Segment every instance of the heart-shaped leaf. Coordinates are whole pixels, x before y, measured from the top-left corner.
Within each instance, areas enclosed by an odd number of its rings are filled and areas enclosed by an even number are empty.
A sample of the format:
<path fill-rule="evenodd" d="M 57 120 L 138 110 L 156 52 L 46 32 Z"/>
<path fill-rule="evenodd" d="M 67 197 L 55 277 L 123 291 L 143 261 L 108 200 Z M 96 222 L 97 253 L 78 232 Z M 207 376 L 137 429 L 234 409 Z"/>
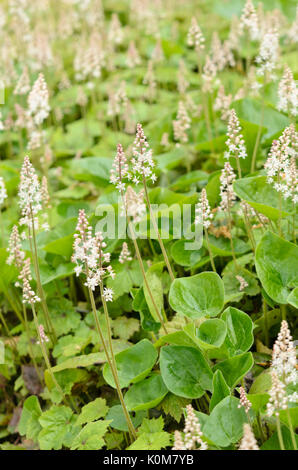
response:
<path fill-rule="evenodd" d="M 211 272 L 205 272 L 190 277 L 175 279 L 170 287 L 169 301 L 172 308 L 179 313 L 192 318 L 199 318 L 205 316 L 215 316 L 219 314 L 223 307 L 224 303 L 224 289 L 222 280 L 218 274 Z"/>
<path fill-rule="evenodd" d="M 129 411 L 138 411 L 145 410 L 156 407 L 163 399 L 168 392 L 168 390 L 163 381 L 161 375 L 157 374 L 153 374 L 151 377 L 147 378 L 140 382 L 132 386 L 127 392 L 125 396 L 125 402 Z"/>
<path fill-rule="evenodd" d="M 219 370 L 221 371 L 225 380 L 229 387 L 234 388 L 248 372 L 252 368 L 254 363 L 252 353 L 244 353 L 240 355 L 238 355 L 223 361 L 215 365 L 213 369 L 214 371 Z"/>
<path fill-rule="evenodd" d="M 233 443 L 238 442 L 243 433 L 243 424 L 248 421 L 243 407 L 238 408 L 239 400 L 234 397 L 228 396 L 222 400 L 215 406 L 202 429 L 204 436 L 209 439 L 216 445 L 222 447 L 226 447 Z"/>
<path fill-rule="evenodd" d="M 250 204 L 252 207 L 272 220 L 276 220 L 280 217 L 279 200 L 279 194 L 272 185 L 267 182 L 266 176 L 255 176 L 253 177 L 244 178 L 234 182 L 234 190 L 238 197 Z M 284 200 L 282 207 L 282 216 L 284 217 L 292 213 L 293 208 L 292 203 L 288 200 Z"/>
<path fill-rule="evenodd" d="M 157 358 L 157 354 L 156 350 L 150 341 L 145 339 L 127 349 L 119 353 L 115 356 L 119 379 L 121 388 L 126 387 L 131 383 L 135 383 L 141 381 L 150 371 L 155 363 Z M 103 375 L 107 383 L 112 387 L 116 388 L 111 370 L 109 364 L 105 364 L 103 371 Z"/>
<path fill-rule="evenodd" d="M 276 302 L 282 304 L 286 304 L 291 291 L 290 287 L 297 287 L 298 281 L 298 247 L 292 243 L 287 241 L 269 231 L 264 234 L 257 247 L 256 252 L 256 270 L 263 287 L 268 295 Z"/>
<path fill-rule="evenodd" d="M 162 377 L 167 388 L 173 393 L 179 396 L 187 398 L 198 398 L 202 396 L 206 390 L 212 390 L 212 370 L 201 352 L 195 348 L 183 346 L 166 346 L 161 349 L 160 358 L 160 365 Z"/>
<path fill-rule="evenodd" d="M 228 350 L 231 356 L 245 352 L 249 350 L 252 345 L 254 340 L 253 333 L 253 323 L 250 317 L 245 313 L 237 309 L 232 307 L 228 307 L 221 316 L 221 318 L 226 324 L 227 329 L 227 333 L 224 344 Z"/>

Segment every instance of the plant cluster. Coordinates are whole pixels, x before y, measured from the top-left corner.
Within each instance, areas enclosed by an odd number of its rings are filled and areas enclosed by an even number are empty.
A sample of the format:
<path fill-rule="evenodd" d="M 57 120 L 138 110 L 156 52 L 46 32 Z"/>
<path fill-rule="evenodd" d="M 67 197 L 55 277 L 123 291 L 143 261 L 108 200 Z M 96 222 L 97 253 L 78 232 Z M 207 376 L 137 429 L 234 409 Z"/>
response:
<path fill-rule="evenodd" d="M 298 403 L 296 347 L 298 295 L 298 250 L 296 242 L 298 189 L 296 164 L 298 141 L 296 122 L 298 105 L 296 48 L 298 41 L 298 14 L 292 1 L 274 3 L 280 7 L 272 10 L 269 2 L 205 0 L 63 0 L 56 2 L 33 0 L 4 0 L 0 6 L 0 28 L 2 32 L 0 72 L 3 95 L 0 118 L 0 449 L 83 450 L 292 450 L 297 449 Z"/>

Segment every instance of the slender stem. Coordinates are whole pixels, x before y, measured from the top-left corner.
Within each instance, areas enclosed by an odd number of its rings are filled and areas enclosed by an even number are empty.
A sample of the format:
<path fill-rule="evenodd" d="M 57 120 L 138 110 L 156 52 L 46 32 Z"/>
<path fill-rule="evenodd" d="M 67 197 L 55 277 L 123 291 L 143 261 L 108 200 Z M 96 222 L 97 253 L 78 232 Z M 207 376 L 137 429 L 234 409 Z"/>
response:
<path fill-rule="evenodd" d="M 29 238 L 33 261 L 37 284 L 38 291 L 44 313 L 47 326 L 48 329 L 51 334 L 54 345 L 57 341 L 57 338 L 53 324 L 52 324 L 47 305 L 44 292 L 41 281 L 39 266 L 38 259 L 37 247 L 35 230 L 34 223 L 34 218 L 31 209 L 31 222 L 32 230 L 33 250 L 32 248 L 30 227 L 29 230 Z"/>
<path fill-rule="evenodd" d="M 252 174 L 255 170 L 255 166 L 257 153 L 261 137 L 262 130 L 264 118 L 265 102 L 265 94 L 266 78 L 266 74 L 265 76 L 263 86 L 262 100 L 261 105 L 261 113 L 260 122 L 257 135 L 253 152 L 252 160 L 251 165 L 251 172 Z"/>
<path fill-rule="evenodd" d="M 158 240 L 164 259 L 170 276 L 172 281 L 175 279 L 168 257 L 167 253 L 160 235 L 158 227 L 151 205 L 149 198 L 145 175 L 143 175 L 143 183 L 145 192 L 145 196 L 147 204 L 149 209 L 150 215 L 150 220 L 152 220 L 153 226 L 156 234 L 158 238 Z"/>
<path fill-rule="evenodd" d="M 282 320 L 286 320 L 287 314 L 286 310 L 286 306 L 285 304 L 281 304 L 280 309 L 281 307 Z"/>
<path fill-rule="evenodd" d="M 228 226 L 230 234 L 230 240 L 232 255 L 236 271 L 238 271 L 238 266 L 235 253 L 234 244 L 232 235 L 232 231 L 231 216 L 230 210 L 229 206 L 227 211 L 228 221 Z"/>
<path fill-rule="evenodd" d="M 236 160 L 238 175 L 239 179 L 243 178 L 242 177 L 242 175 L 240 161 L 238 154 L 237 152 L 235 156 Z"/>
<path fill-rule="evenodd" d="M 128 225 L 129 231 L 130 231 L 138 261 L 140 266 L 144 282 L 148 292 L 155 311 L 158 317 L 160 322 L 162 325 L 166 335 L 167 334 L 168 334 L 164 321 L 155 301 L 151 290 L 148 282 L 143 264 L 142 258 L 140 252 L 131 221 L 129 219 Z"/>
<path fill-rule="evenodd" d="M 23 311 L 25 326 L 25 328 L 27 336 L 28 344 L 29 354 L 31 358 L 38 377 L 41 383 L 43 382 L 43 379 L 35 359 L 31 341 L 29 325 L 28 326 L 27 312 L 25 304 L 23 304 Z"/>
<path fill-rule="evenodd" d="M 137 257 L 139 265 L 140 266 L 144 282 L 151 300 L 152 304 L 162 326 L 165 332 L 165 334 L 168 334 L 163 318 L 157 306 L 155 301 L 147 279 L 144 267 L 143 262 L 138 245 L 132 222 L 131 221 L 130 217 L 128 216 L 126 204 L 124 194 L 122 190 L 121 193 L 122 201 L 125 212 L 126 217 L 128 221 L 128 229 L 130 234 L 130 238 L 132 239 Z"/>
<path fill-rule="evenodd" d="M 289 426 L 291 437 L 294 449 L 295 450 L 297 450 L 297 445 L 295 435 L 293 428 L 293 426 L 289 409 L 287 406 L 287 418 Z"/>
<path fill-rule="evenodd" d="M 206 228 L 204 226 L 204 231 L 206 239 L 208 249 L 210 258 L 211 265 L 214 272 L 217 272 L 216 269 L 213 256 L 212 253 L 210 245 L 208 232 Z"/>
<path fill-rule="evenodd" d="M 109 339 L 111 357 L 110 357 L 99 321 L 97 313 L 96 308 L 94 297 L 92 290 L 88 286 L 88 290 L 92 309 L 98 333 L 103 346 L 107 361 L 110 367 L 113 376 L 119 399 L 121 403 L 122 407 L 128 427 L 129 432 L 134 439 L 136 439 L 136 433 L 132 422 L 129 414 L 126 407 L 123 396 L 119 381 L 117 369 L 112 347 L 111 341 L 111 337 L 110 330 L 108 335 Z M 102 287 L 100 283 L 101 291 L 101 295 L 106 316 L 106 321 L 109 329 L 109 319 L 107 318 L 108 314 L 106 305 L 104 304 L 105 300 L 102 294 Z"/>
<path fill-rule="evenodd" d="M 279 416 L 276 417 L 277 430 L 278 438 L 281 450 L 285 450 L 285 448 L 282 434 L 281 429 Z"/>
<path fill-rule="evenodd" d="M 39 340 L 39 344 L 41 348 L 42 354 L 46 364 L 47 368 L 56 387 L 61 394 L 63 398 L 63 401 L 65 401 L 65 396 L 63 391 L 61 387 L 58 383 L 56 379 L 52 370 L 49 358 L 44 343 L 43 339 L 41 338 L 38 321 L 34 305 L 35 304 L 31 303 L 31 308 L 33 313 L 34 321 L 38 336 Z"/>
<path fill-rule="evenodd" d="M 264 324 L 264 328 L 265 344 L 268 348 L 269 346 L 269 340 L 268 323 L 268 313 L 267 304 L 264 298 L 263 299 L 263 306 Z"/>

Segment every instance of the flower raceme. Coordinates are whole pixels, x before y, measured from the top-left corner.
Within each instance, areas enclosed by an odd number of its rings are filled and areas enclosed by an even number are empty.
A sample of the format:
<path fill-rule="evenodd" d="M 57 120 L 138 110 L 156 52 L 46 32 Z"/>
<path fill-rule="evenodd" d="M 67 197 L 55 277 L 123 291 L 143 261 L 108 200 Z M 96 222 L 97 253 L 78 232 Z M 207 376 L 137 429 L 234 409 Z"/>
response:
<path fill-rule="evenodd" d="M 33 118 L 35 125 L 39 126 L 49 115 L 50 110 L 49 101 L 49 94 L 46 82 L 42 73 L 40 73 L 31 90 L 28 97 L 28 109 L 29 113 Z"/>
<path fill-rule="evenodd" d="M 298 110 L 298 89 L 295 82 L 291 69 L 287 66 L 285 66 L 284 74 L 279 84 L 278 91 L 278 104 L 277 106 L 278 110 L 288 113 L 293 116 L 297 116 Z"/>
<path fill-rule="evenodd" d="M 297 173 L 296 162 L 298 143 L 298 134 L 295 130 L 294 125 L 291 125 L 285 129 L 279 139 L 273 141 L 267 160 L 264 165 L 267 175 L 267 180 L 269 184 L 273 184 L 276 190 L 282 193 L 285 199 L 290 198 L 295 204 L 298 200 Z"/>
<path fill-rule="evenodd" d="M 205 188 L 203 188 L 201 193 L 201 197 L 200 202 L 197 203 L 195 212 L 196 210 L 195 224 L 202 224 L 204 228 L 206 228 L 207 229 L 210 225 L 213 218 L 208 200 L 207 195 Z"/>
<path fill-rule="evenodd" d="M 74 238 L 72 262 L 76 263 L 75 272 L 78 277 L 82 273 L 84 273 L 86 277 L 85 285 L 93 291 L 106 278 L 110 276 L 114 280 L 115 274 L 110 263 L 110 253 L 104 252 L 103 250 L 106 246 L 101 232 L 97 232 L 93 237 L 92 233 L 92 229 L 89 223 L 84 210 L 79 211 L 78 221 Z M 106 301 L 111 301 L 113 292 L 111 289 L 104 289 L 104 294 Z"/>
<path fill-rule="evenodd" d="M 115 185 L 120 192 L 125 192 L 126 183 L 130 181 L 135 184 L 138 184 L 143 181 L 143 178 L 150 178 L 152 182 L 156 182 L 156 176 L 153 170 L 155 165 L 152 156 L 152 151 L 149 146 L 141 124 L 137 124 L 136 135 L 133 147 L 133 158 L 128 162 L 121 144 L 117 144 L 117 153 L 113 163 L 110 175 L 110 182 Z"/>
<path fill-rule="evenodd" d="M 229 114 L 228 130 L 227 133 L 228 138 L 226 143 L 228 150 L 225 154 L 225 158 L 229 159 L 230 157 L 234 157 L 236 156 L 243 159 L 247 157 L 247 154 L 243 137 L 241 133 L 241 127 L 238 118 L 234 109 L 232 109 Z"/>
<path fill-rule="evenodd" d="M 202 440 L 202 433 L 199 421 L 197 417 L 191 404 L 186 406 L 186 413 L 185 426 L 183 432 L 184 438 L 179 431 L 175 431 L 174 435 L 175 439 L 174 445 L 172 450 L 207 450 L 208 448 L 207 444 Z"/>
<path fill-rule="evenodd" d="M 34 225 L 37 221 L 36 215 L 42 210 L 42 195 L 39 181 L 35 170 L 28 156 L 25 156 L 23 165 L 21 171 L 19 190 L 18 194 L 19 198 L 19 206 L 20 204 L 22 218 L 20 220 L 20 225 L 26 225 L 30 228 L 34 219 Z"/>
<path fill-rule="evenodd" d="M 4 181 L 2 177 L 0 177 L 0 207 L 2 206 L 4 202 L 7 197 L 7 193 Z"/>

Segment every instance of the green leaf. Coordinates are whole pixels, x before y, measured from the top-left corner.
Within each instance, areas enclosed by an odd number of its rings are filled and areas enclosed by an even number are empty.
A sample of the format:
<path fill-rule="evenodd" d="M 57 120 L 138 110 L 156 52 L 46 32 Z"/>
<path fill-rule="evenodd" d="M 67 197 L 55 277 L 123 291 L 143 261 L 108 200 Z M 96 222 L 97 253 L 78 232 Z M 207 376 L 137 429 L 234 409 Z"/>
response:
<path fill-rule="evenodd" d="M 226 397 L 230 395 L 230 389 L 227 384 L 225 380 L 221 371 L 219 370 L 218 370 L 214 373 L 213 378 L 213 387 L 211 400 L 209 406 L 209 411 L 211 412 L 216 405 Z"/>
<path fill-rule="evenodd" d="M 139 434 L 146 433 L 150 433 L 163 431 L 164 427 L 164 420 L 162 416 L 158 417 L 160 418 L 154 418 L 150 419 L 146 418 L 143 419 L 142 424 L 139 428 L 138 431 Z"/>
<path fill-rule="evenodd" d="M 216 364 L 213 368 L 214 371 L 219 370 L 222 372 L 223 376 L 229 387 L 234 388 L 248 372 L 252 368 L 254 363 L 252 353 L 244 353 L 233 357 Z"/>
<path fill-rule="evenodd" d="M 69 164 L 73 177 L 81 181 L 91 181 L 96 184 L 103 186 L 108 184 L 110 179 L 110 171 L 112 164 L 112 159 L 103 157 L 87 157 L 75 160 L 77 159 L 72 159 Z"/>
<path fill-rule="evenodd" d="M 289 242 L 268 231 L 264 235 L 257 246 L 256 253 L 256 270 L 263 287 L 268 295 L 276 302 L 283 304 L 287 303 L 291 287 L 296 287 L 298 283 L 298 247 L 292 243 Z"/>
<path fill-rule="evenodd" d="M 117 336 L 124 340 L 128 340 L 133 334 L 139 330 L 140 324 L 138 320 L 134 318 L 128 318 L 124 316 L 123 316 L 116 318 L 113 322 L 113 326 L 114 336 L 117 337 Z"/>
<path fill-rule="evenodd" d="M 253 323 L 250 317 L 245 313 L 237 309 L 232 307 L 228 307 L 221 316 L 221 319 L 225 321 L 227 328 L 227 334 L 225 339 L 224 344 L 228 350 L 231 356 L 245 352 L 249 350 L 252 345 L 254 340 L 253 331 Z"/>
<path fill-rule="evenodd" d="M 157 353 L 154 347 L 150 341 L 145 339 L 127 349 L 115 355 L 119 379 L 121 388 L 127 387 L 131 383 L 135 383 L 140 381 L 146 377 L 155 363 L 157 358 Z M 108 384 L 113 387 L 116 388 L 111 370 L 109 364 L 105 364 L 103 371 L 103 375 Z"/>
<path fill-rule="evenodd" d="M 163 287 L 161 279 L 161 275 L 163 270 L 164 263 L 162 262 L 152 265 L 146 273 L 146 278 L 150 289 L 153 294 L 154 292 L 154 300 L 158 310 L 162 316 L 163 302 Z M 152 316 L 157 323 L 160 320 L 152 301 L 146 285 L 144 284 L 143 288 L 146 301 Z"/>
<path fill-rule="evenodd" d="M 170 446 L 171 442 L 171 435 L 166 432 L 160 432 L 148 434 L 144 433 L 139 437 L 137 439 L 132 445 L 127 448 L 127 450 L 159 450 L 164 448 Z"/>
<path fill-rule="evenodd" d="M 188 243 L 187 240 L 178 240 L 172 245 L 171 250 L 171 254 L 176 264 L 183 266 L 192 266 L 196 264 L 201 258 L 204 251 L 204 249 L 194 250 L 188 250 L 184 248 L 186 248 Z"/>
<path fill-rule="evenodd" d="M 103 417 L 107 414 L 109 408 L 106 405 L 106 400 L 102 398 L 98 398 L 87 404 L 88 405 L 83 406 L 80 414 L 78 417 L 76 424 L 78 424 L 78 425 L 91 422 Z"/>
<path fill-rule="evenodd" d="M 209 237 L 209 243 L 211 250 L 214 255 L 225 256 L 232 256 L 233 252 L 232 252 L 230 239 L 223 237 L 218 238 L 210 234 Z M 233 237 L 234 246 L 235 254 L 243 254 L 249 251 L 250 249 L 249 245 L 245 242 L 239 238 Z"/>
<path fill-rule="evenodd" d="M 160 358 L 160 366 L 162 377 L 167 388 L 173 393 L 179 396 L 187 398 L 198 398 L 202 396 L 206 390 L 212 390 L 212 371 L 202 353 L 195 348 L 182 346 L 166 346 L 161 349 Z"/>
<path fill-rule="evenodd" d="M 111 421 L 105 421 L 99 421 L 92 423 L 88 423 L 79 433 L 74 439 L 72 443 L 71 450 L 98 450 L 102 448 L 105 444 L 103 437 Z"/>
<path fill-rule="evenodd" d="M 166 415 L 168 415 L 172 416 L 175 420 L 175 421 L 179 423 L 183 414 L 183 410 L 186 406 L 186 405 L 190 403 L 190 399 L 185 399 L 187 398 L 177 396 L 169 392 L 159 406 L 163 410 Z"/>
<path fill-rule="evenodd" d="M 272 383 L 271 381 L 271 377 L 270 370 L 266 370 L 257 377 L 253 383 L 250 389 L 249 393 L 252 394 L 258 394 L 268 392 L 271 388 Z"/>
<path fill-rule="evenodd" d="M 199 328 L 198 328 L 196 336 L 198 341 L 201 348 L 207 350 L 207 349 L 220 348 L 224 342 L 227 332 L 227 327 L 225 322 L 220 319 L 209 319 L 200 324 Z"/>
<path fill-rule="evenodd" d="M 272 184 L 268 184 L 266 176 L 255 176 L 241 179 L 234 182 L 233 188 L 238 197 L 239 197 L 251 205 L 255 209 L 266 216 L 270 219 L 276 221 L 280 216 L 280 208 L 279 210 L 280 198 L 279 194 L 275 189 Z M 282 205 L 282 216 L 285 217 L 293 212 L 293 208 L 292 203 L 288 200 L 283 200 Z"/>
<path fill-rule="evenodd" d="M 163 399 L 168 392 L 168 390 L 159 374 L 155 374 L 150 377 L 143 380 L 134 385 L 129 389 L 125 395 L 125 402 L 129 411 L 136 411 L 145 410 L 156 407 Z"/>
<path fill-rule="evenodd" d="M 222 447 L 226 447 L 233 443 L 237 443 L 243 434 L 243 424 L 247 421 L 247 417 L 243 407 L 238 408 L 239 400 L 234 397 L 228 396 L 220 401 L 212 411 L 202 430 L 205 437 L 209 439 L 216 445 Z"/>
<path fill-rule="evenodd" d="M 59 450 L 72 438 L 72 434 L 77 432 L 79 428 L 75 424 L 75 418 L 71 409 L 66 406 L 54 406 L 40 415 L 39 421 L 43 429 L 39 432 L 38 440 L 41 450 L 52 450 L 50 449 Z"/>
<path fill-rule="evenodd" d="M 111 422 L 110 426 L 114 429 L 125 432 L 128 432 L 128 429 L 126 419 L 121 405 L 116 405 L 112 407 L 111 407 L 106 417 L 106 419 L 111 420 Z M 135 428 L 136 428 L 141 424 L 143 420 L 146 415 L 146 411 L 135 412 L 134 416 L 131 416 L 132 421 Z"/>
<path fill-rule="evenodd" d="M 250 393 L 246 395 L 249 401 L 250 401 L 252 405 L 252 409 L 257 413 L 264 411 L 266 405 L 269 399 L 269 394 L 265 393 L 258 393 L 254 394 Z"/>
<path fill-rule="evenodd" d="M 298 308 L 298 287 L 295 287 L 290 294 L 287 299 L 287 303 L 291 304 L 292 305 L 296 308 Z"/>
<path fill-rule="evenodd" d="M 41 426 L 38 420 L 42 413 L 40 406 L 39 401 L 37 397 L 33 395 L 26 399 L 23 405 L 21 417 L 18 426 L 18 430 L 21 435 L 26 435 L 27 439 L 31 439 L 36 442 L 39 433 L 41 429 Z"/>
<path fill-rule="evenodd" d="M 277 432 L 276 432 L 261 446 L 261 450 L 282 450 L 280 446 L 279 440 Z M 286 450 L 294 450 L 293 444 L 291 436 L 289 429 L 285 426 L 282 425 L 281 428 L 283 440 L 285 447 Z M 296 435 L 295 436 L 297 445 L 298 447 L 298 436 Z"/>
<path fill-rule="evenodd" d="M 179 313 L 187 316 L 191 318 L 199 318 L 205 316 L 216 316 L 222 310 L 224 303 L 224 289 L 222 280 L 218 274 L 211 272 L 205 272 L 190 277 L 175 279 L 171 285 L 169 296 L 169 301 L 172 308 Z"/>

